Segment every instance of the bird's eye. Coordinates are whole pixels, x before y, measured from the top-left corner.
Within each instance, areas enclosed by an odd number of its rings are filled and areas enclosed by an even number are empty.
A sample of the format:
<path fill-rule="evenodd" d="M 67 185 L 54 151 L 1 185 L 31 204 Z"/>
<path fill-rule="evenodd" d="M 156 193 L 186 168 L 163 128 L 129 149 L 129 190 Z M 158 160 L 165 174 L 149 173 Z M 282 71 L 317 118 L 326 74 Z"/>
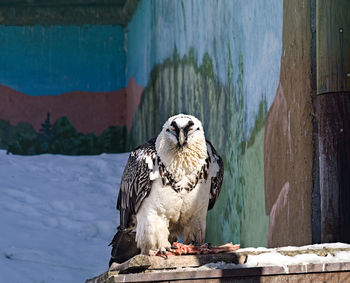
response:
<path fill-rule="evenodd" d="M 172 127 L 171 130 L 174 131 L 175 131 L 175 127 Z"/>

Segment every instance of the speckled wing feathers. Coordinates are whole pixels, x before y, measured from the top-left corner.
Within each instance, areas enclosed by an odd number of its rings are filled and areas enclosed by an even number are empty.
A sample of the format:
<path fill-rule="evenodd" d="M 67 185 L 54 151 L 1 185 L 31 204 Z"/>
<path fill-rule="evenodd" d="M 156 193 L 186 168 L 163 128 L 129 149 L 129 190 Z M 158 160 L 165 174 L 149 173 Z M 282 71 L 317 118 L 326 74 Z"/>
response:
<path fill-rule="evenodd" d="M 220 193 L 221 188 L 223 180 L 224 170 L 224 166 L 223 162 L 221 158 L 218 154 L 215 149 L 209 141 L 207 139 L 207 147 L 210 147 L 211 151 L 210 162 L 215 163 L 218 165 L 219 169 L 216 174 L 216 175 L 212 177 L 211 182 L 210 194 L 209 201 L 208 210 L 212 209 Z"/>
<path fill-rule="evenodd" d="M 123 174 L 119 193 L 117 203 L 117 209 L 120 210 L 120 229 L 128 228 L 131 220 L 131 216 L 136 214 L 142 202 L 149 194 L 152 186 L 152 182 L 150 179 L 150 173 L 153 171 L 149 167 L 146 161 L 146 157 L 153 161 L 153 165 L 155 161 L 154 158 L 156 156 L 155 143 L 155 138 L 154 138 L 137 148 L 131 152 Z"/>

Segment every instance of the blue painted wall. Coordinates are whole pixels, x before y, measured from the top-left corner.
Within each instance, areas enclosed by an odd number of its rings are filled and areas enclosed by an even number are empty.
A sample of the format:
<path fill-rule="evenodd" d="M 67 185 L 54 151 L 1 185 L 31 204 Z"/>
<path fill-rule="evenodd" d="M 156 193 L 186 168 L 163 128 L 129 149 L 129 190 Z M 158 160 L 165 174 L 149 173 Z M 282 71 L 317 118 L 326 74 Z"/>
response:
<path fill-rule="evenodd" d="M 0 84 L 7 86 L 29 95 L 55 95 L 74 90 L 98 92 L 119 90 L 125 86 L 125 62 L 126 58 L 124 48 L 124 32 L 121 26 L 37 26 L 20 27 L 8 26 L 0 26 Z"/>

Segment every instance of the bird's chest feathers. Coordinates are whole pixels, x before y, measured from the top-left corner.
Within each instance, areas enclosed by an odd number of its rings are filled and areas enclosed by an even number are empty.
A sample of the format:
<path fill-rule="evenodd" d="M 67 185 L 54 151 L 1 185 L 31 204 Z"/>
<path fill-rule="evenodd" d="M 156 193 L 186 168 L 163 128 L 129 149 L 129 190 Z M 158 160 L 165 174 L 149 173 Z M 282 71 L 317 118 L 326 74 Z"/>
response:
<path fill-rule="evenodd" d="M 208 204 L 209 190 L 209 183 L 199 183 L 190 191 L 183 189 L 177 193 L 170 185 L 163 186 L 162 181 L 159 179 L 153 183 L 151 192 L 149 200 L 153 203 L 152 206 L 154 207 L 158 214 L 164 215 L 167 218 L 172 222 L 182 221 L 186 221 L 188 216 L 195 215 L 197 211 L 203 208 L 207 208 Z"/>
<path fill-rule="evenodd" d="M 179 150 L 168 150 L 160 152 L 158 150 L 158 155 L 150 177 L 153 183 L 150 195 L 144 202 L 151 202 L 157 213 L 163 215 L 172 222 L 176 222 L 181 219 L 186 215 L 193 215 L 195 211 L 198 211 L 198 207 L 207 207 L 209 192 L 208 172 L 210 160 L 206 146 L 186 148 Z"/>
<path fill-rule="evenodd" d="M 208 169 L 209 163 L 207 155 L 207 152 L 203 153 L 199 153 L 194 151 L 189 151 L 184 150 L 173 153 L 171 157 L 165 157 L 165 164 L 159 157 L 158 160 L 159 175 L 161 179 L 164 186 L 170 186 L 178 193 L 184 190 L 191 191 L 195 188 L 198 183 L 206 182 L 208 175 Z"/>

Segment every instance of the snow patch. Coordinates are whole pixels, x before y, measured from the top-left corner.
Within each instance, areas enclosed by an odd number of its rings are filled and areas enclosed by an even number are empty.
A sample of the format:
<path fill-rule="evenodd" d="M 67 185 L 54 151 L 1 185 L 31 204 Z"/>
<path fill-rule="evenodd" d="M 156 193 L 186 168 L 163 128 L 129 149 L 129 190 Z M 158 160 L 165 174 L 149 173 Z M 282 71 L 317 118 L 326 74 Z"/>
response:
<path fill-rule="evenodd" d="M 129 154 L 104 154 L 97 156 L 67 156 L 46 154 L 37 156 L 27 156 L 7 155 L 4 150 L 0 150 L 0 221 L 1 225 L 0 248 L 0 282 L 82 282 L 103 272 L 108 268 L 110 249 L 108 245 L 112 238 L 119 223 L 119 214 L 115 208 L 121 177 Z"/>

